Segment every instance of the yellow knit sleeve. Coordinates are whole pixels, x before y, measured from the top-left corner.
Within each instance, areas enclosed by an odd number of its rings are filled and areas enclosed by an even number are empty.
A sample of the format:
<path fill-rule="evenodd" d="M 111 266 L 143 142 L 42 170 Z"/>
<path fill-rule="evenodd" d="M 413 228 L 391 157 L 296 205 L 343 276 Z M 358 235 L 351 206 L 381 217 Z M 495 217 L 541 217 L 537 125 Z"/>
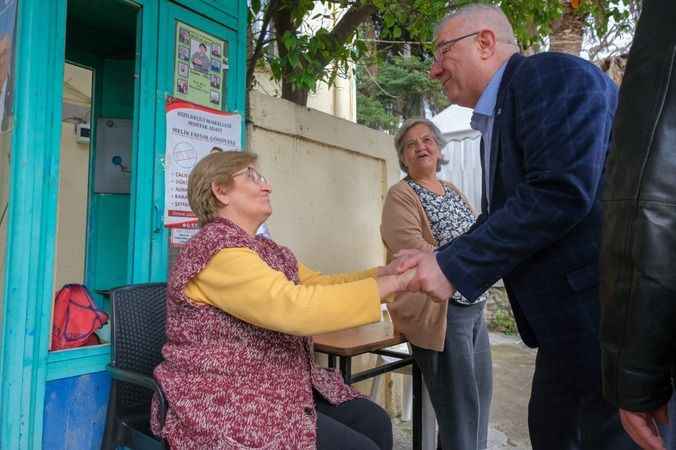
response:
<path fill-rule="evenodd" d="M 326 275 L 322 274 L 311 269 L 299 262 L 298 267 L 300 283 L 304 285 L 326 285 L 343 283 L 361 280 L 368 278 L 375 278 L 377 273 L 378 268 L 374 268 L 363 271 Z"/>
<path fill-rule="evenodd" d="M 263 328 L 294 335 L 314 335 L 358 326 L 379 321 L 381 316 L 377 282 L 372 278 L 366 278 L 356 281 L 327 285 L 298 285 L 288 280 L 284 274 L 271 268 L 252 250 L 245 248 L 230 248 L 222 250 L 213 256 L 205 268 L 187 284 L 184 293 L 194 301 L 212 305 L 241 320 Z"/>

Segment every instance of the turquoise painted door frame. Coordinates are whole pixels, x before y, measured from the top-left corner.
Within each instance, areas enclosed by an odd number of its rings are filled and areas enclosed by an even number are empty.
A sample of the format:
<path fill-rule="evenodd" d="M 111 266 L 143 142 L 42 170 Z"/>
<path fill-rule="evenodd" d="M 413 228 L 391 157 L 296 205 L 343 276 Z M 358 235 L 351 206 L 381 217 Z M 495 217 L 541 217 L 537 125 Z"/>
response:
<path fill-rule="evenodd" d="M 65 50 L 67 0 L 19 0 L 16 37 L 15 94 L 15 126 L 12 145 L 9 206 L 7 214 L 7 253 L 0 256 L 5 274 L 0 356 L 0 449 L 25 450 L 42 448 L 45 387 L 47 381 L 102 371 L 109 359 L 109 347 L 103 346 L 50 353 L 48 349 L 51 330 L 52 296 L 58 192 L 62 97 Z M 137 26 L 141 33 L 138 41 L 135 88 L 131 210 L 130 217 L 130 246 L 128 256 L 128 282 L 165 280 L 167 268 L 167 234 L 163 226 L 165 117 L 164 104 L 167 96 L 172 92 L 174 24 L 177 19 L 230 42 L 227 109 L 244 114 L 245 103 L 246 37 L 246 0 L 125 0 L 140 7 Z"/>
<path fill-rule="evenodd" d="M 139 7 L 137 18 L 137 52 L 134 76 L 134 111 L 133 124 L 131 192 L 129 222 L 129 242 L 127 268 L 127 283 L 147 282 L 150 278 L 150 245 L 153 229 L 153 185 L 152 180 L 154 169 L 155 139 L 156 133 L 155 96 L 157 73 L 157 43 L 159 11 L 159 0 L 137 0 L 129 3 Z M 48 353 L 47 381 L 85 374 L 104 370 L 110 359 L 110 346 L 98 346 Z"/>
<path fill-rule="evenodd" d="M 138 17 L 137 28 L 141 34 L 137 40 L 137 56 L 135 74 L 136 78 L 134 108 L 135 113 L 132 148 L 133 153 L 131 188 L 132 195 L 130 206 L 130 242 L 128 271 L 130 284 L 151 281 L 151 243 L 154 232 L 153 184 L 149 179 L 155 171 L 156 135 L 157 135 L 155 101 L 157 89 L 157 70 L 139 70 L 144 67 L 158 67 L 157 39 L 159 24 L 159 1 L 146 1 L 140 2 L 143 7 Z"/>
<path fill-rule="evenodd" d="M 246 94 L 245 89 L 246 63 L 246 18 L 247 12 L 245 0 L 225 0 L 220 3 L 231 5 L 230 14 L 226 13 L 224 9 L 215 9 L 216 0 L 178 0 L 183 4 L 189 4 L 194 8 L 200 4 L 214 14 L 208 18 L 174 3 L 162 3 L 160 9 L 159 34 L 161 38 L 159 44 L 158 75 L 158 95 L 156 99 L 157 128 L 155 178 L 154 176 L 155 225 L 151 247 L 151 281 L 163 281 L 167 278 L 168 246 L 169 231 L 162 226 L 164 207 L 164 187 L 165 177 L 164 164 L 166 137 L 164 132 L 166 128 L 165 105 L 167 98 L 173 93 L 174 77 L 176 23 L 181 22 L 228 42 L 229 46 L 229 64 L 226 96 L 224 110 L 242 114 L 244 119 Z M 242 121 L 242 145 L 245 146 L 245 120 Z"/>
<path fill-rule="evenodd" d="M 20 0 L 18 4 L 15 68 L 15 121 L 10 172 L 10 191 L 8 213 L 8 239 L 4 265 L 6 285 L 3 304 L 4 312 L 0 399 L 0 449 L 40 449 L 42 436 L 42 413 L 51 315 L 51 295 L 55 244 L 57 191 L 59 187 L 59 155 L 66 16 L 66 0 Z"/>

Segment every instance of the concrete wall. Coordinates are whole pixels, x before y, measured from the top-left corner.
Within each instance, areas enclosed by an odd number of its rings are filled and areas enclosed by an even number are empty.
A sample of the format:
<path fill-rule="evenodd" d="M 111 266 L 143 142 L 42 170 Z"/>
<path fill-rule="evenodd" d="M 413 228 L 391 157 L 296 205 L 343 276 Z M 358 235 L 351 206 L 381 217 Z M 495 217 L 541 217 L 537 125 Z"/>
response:
<path fill-rule="evenodd" d="M 356 80 L 353 74 L 346 78 L 340 77 L 337 78 L 334 85 L 330 87 L 325 83 L 322 82 L 318 83 L 316 91 L 309 93 L 307 107 L 356 123 Z M 257 69 L 255 75 L 256 81 L 253 88 L 260 93 L 275 97 L 281 97 L 281 85 L 273 80 L 269 71 L 265 69 Z"/>
<path fill-rule="evenodd" d="M 382 207 L 388 188 L 400 179 L 400 172 L 391 136 L 308 108 L 300 107 L 287 101 L 252 92 L 250 106 L 251 120 L 248 131 L 248 149 L 258 154 L 260 171 L 272 182 L 272 199 L 273 213 L 268 222 L 269 229 L 274 240 L 289 247 L 299 259 L 313 269 L 328 273 L 357 270 L 385 263 L 385 251 L 379 233 Z M 401 415 L 401 375 L 388 374 L 378 397 L 381 404 L 393 415 Z M 376 356 L 366 355 L 353 360 L 353 372 L 376 365 Z M 357 389 L 368 395 L 371 388 L 371 380 L 356 384 Z"/>
<path fill-rule="evenodd" d="M 272 199 L 273 213 L 268 223 L 273 239 L 290 247 L 302 261 L 311 267 L 324 272 L 348 271 L 383 264 L 384 252 L 379 230 L 382 206 L 388 187 L 399 180 L 399 170 L 391 136 L 311 109 L 298 106 L 283 100 L 252 92 L 251 97 L 248 148 L 259 155 L 259 165 L 262 173 L 271 180 L 273 188 Z"/>

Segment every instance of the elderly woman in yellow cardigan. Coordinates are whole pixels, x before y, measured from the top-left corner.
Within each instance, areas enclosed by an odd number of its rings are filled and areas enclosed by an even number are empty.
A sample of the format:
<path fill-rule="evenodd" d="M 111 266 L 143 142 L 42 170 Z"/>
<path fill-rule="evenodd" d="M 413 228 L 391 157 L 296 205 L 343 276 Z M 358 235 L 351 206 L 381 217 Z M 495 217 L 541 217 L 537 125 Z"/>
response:
<path fill-rule="evenodd" d="M 345 384 L 337 371 L 315 367 L 310 336 L 379 321 L 381 299 L 404 288 L 407 275 L 397 275 L 394 265 L 355 273 L 327 276 L 312 270 L 297 260 L 291 251 L 267 238 L 255 235 L 256 230 L 271 214 L 271 185 L 255 168 L 256 155 L 240 152 L 214 152 L 202 159 L 192 171 L 188 184 L 189 202 L 202 227 L 179 256 L 171 271 L 168 287 L 167 316 L 167 342 L 163 349 L 164 362 L 155 369 L 155 376 L 165 392 L 168 403 L 168 412 L 162 429 L 154 413 L 152 431 L 167 440 L 171 448 L 252 449 L 390 450 L 392 446 L 391 422 L 385 412 Z"/>
<path fill-rule="evenodd" d="M 471 305 L 458 294 L 449 299 L 434 299 L 422 293 L 406 293 L 400 295 L 388 307 L 396 329 L 405 335 L 412 344 L 414 357 L 422 372 L 438 420 L 442 449 L 482 450 L 487 447 L 488 416 L 492 391 L 491 357 L 484 315 L 485 297 Z M 387 194 L 382 217 L 381 234 L 390 258 L 404 248 L 431 251 L 448 243 L 468 230 L 475 221 L 474 213 L 469 203 L 458 189 L 450 183 L 439 179 L 437 175 L 444 161 L 440 152 L 445 142 L 439 130 L 430 120 L 416 118 L 405 121 L 394 139 L 401 169 L 408 175 L 392 187 Z"/>

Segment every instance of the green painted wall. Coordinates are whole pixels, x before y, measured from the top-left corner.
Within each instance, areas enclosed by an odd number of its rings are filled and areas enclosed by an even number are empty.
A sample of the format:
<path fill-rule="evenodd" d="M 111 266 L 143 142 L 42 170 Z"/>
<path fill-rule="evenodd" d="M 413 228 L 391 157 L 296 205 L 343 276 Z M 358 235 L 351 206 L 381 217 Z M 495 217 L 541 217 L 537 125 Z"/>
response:
<path fill-rule="evenodd" d="M 91 52 L 93 48 L 106 48 L 105 34 L 98 33 L 90 34 L 87 27 L 82 26 L 68 33 L 68 45 L 65 57 L 70 61 L 94 69 L 95 89 L 93 102 L 92 145 L 89 180 L 89 202 L 87 246 L 85 283 L 95 295 L 98 303 L 105 309 L 110 309 L 103 297 L 95 293 L 96 290 L 105 290 L 128 283 L 129 224 L 131 199 L 129 194 L 100 194 L 94 192 L 93 187 L 95 161 L 97 156 L 96 145 L 96 122 L 98 118 L 133 119 L 134 103 L 134 79 L 135 61 L 131 59 L 107 59 Z M 118 38 L 118 46 L 128 50 L 116 50 L 127 54 L 134 45 L 134 36 L 127 36 L 130 41 L 123 45 Z M 116 16 L 112 8 L 108 14 L 114 21 Z M 128 21 L 127 10 L 123 9 L 123 18 Z"/>
<path fill-rule="evenodd" d="M 127 269 L 129 245 L 130 194 L 100 194 L 93 191 L 93 177 L 97 176 L 92 168 L 90 172 L 90 209 L 88 229 L 88 247 L 86 267 L 86 284 L 93 290 L 108 289 L 126 284 L 128 279 Z M 135 60 L 113 60 L 105 59 L 95 72 L 96 84 L 96 93 L 94 101 L 95 118 L 132 119 L 134 106 L 134 72 Z M 97 154 L 95 141 L 92 155 L 95 160 Z"/>

